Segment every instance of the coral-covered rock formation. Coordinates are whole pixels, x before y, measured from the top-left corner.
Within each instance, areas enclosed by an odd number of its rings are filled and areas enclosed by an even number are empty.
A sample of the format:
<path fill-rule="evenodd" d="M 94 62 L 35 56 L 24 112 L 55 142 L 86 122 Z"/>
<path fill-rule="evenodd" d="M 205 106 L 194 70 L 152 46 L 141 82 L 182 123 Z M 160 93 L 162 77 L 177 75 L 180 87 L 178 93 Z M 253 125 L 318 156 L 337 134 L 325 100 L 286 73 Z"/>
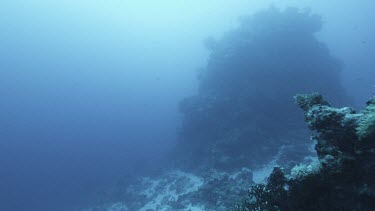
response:
<path fill-rule="evenodd" d="M 347 99 L 340 84 L 340 64 L 330 54 L 326 46 L 315 38 L 315 33 L 321 29 L 322 23 L 320 17 L 309 12 L 290 8 L 282 11 L 274 8 L 270 8 L 253 16 L 243 18 L 239 28 L 227 33 L 221 40 L 207 39 L 206 44 L 210 54 L 207 65 L 200 74 L 198 95 L 183 100 L 180 104 L 180 109 L 183 114 L 183 123 L 174 159 L 180 161 L 178 166 L 189 166 L 189 170 L 202 166 L 224 170 L 239 169 L 246 167 L 252 168 L 270 161 L 283 145 L 292 145 L 297 149 L 307 148 L 300 143 L 307 143 L 302 141 L 308 132 L 297 111 L 296 106 L 291 98 L 296 92 L 311 92 L 315 90 L 323 93 L 336 104 L 340 104 Z"/>
<path fill-rule="evenodd" d="M 239 28 L 227 33 L 221 40 L 208 39 L 205 43 L 211 53 L 206 65 L 200 74 L 198 94 L 185 99 L 180 104 L 180 109 L 183 115 L 183 122 L 176 147 L 170 158 L 176 164 L 161 174 L 135 181 L 126 182 L 115 187 L 103 200 L 107 202 L 98 206 L 97 210 L 227 210 L 237 198 L 243 196 L 253 182 L 261 182 L 272 170 L 275 163 L 287 169 L 293 169 L 290 178 L 285 176 L 281 168 L 276 169 L 270 178 L 268 185 L 257 185 L 252 190 L 251 195 L 257 198 L 256 204 L 251 200 L 244 200 L 244 206 L 236 206 L 245 210 L 268 210 L 293 208 L 301 210 L 305 208 L 323 207 L 335 196 L 332 192 L 349 193 L 351 187 L 356 187 L 363 196 L 369 196 L 371 189 L 370 172 L 362 172 L 355 169 L 348 171 L 347 177 L 339 177 L 350 165 L 358 168 L 357 164 L 352 162 L 352 146 L 356 146 L 355 152 L 364 159 L 373 160 L 365 149 L 369 144 L 360 145 L 373 139 L 374 126 L 372 113 L 374 109 L 372 102 L 363 114 L 356 114 L 350 109 L 334 109 L 318 95 L 301 95 L 297 100 L 306 113 L 306 118 L 310 127 L 317 131 L 319 161 L 311 164 L 305 164 L 310 160 L 318 159 L 308 148 L 312 143 L 308 141 L 309 132 L 292 97 L 295 93 L 318 91 L 324 94 L 333 104 L 343 104 L 347 99 L 340 82 L 340 65 L 330 54 L 326 46 L 314 37 L 323 24 L 319 17 L 307 11 L 294 9 L 279 10 L 272 8 L 243 19 Z M 358 177 L 364 177 L 362 186 L 355 184 L 340 186 L 340 179 L 350 182 L 357 181 Z M 324 186 L 326 182 L 338 182 L 336 187 Z M 370 163 L 360 162 L 369 167 L 359 169 L 373 169 Z M 355 140 L 362 141 L 357 143 L 350 142 Z M 283 189 L 289 184 L 289 190 Z M 305 155 L 312 155 L 308 160 Z M 312 189 L 310 184 L 317 184 Z"/>
<path fill-rule="evenodd" d="M 252 188 L 247 199 L 235 206 L 233 210 L 375 210 L 375 142 L 374 133 L 375 97 L 368 102 L 366 108 L 358 114 L 352 108 L 334 108 L 317 93 L 312 94 L 300 95 L 295 96 L 297 104 L 303 109 L 307 125 L 316 133 L 311 137 L 317 142 L 315 147 L 319 160 L 309 165 L 299 165 L 293 168 L 290 175 L 287 175 L 277 166 L 269 179 L 267 185 L 257 185 Z"/>

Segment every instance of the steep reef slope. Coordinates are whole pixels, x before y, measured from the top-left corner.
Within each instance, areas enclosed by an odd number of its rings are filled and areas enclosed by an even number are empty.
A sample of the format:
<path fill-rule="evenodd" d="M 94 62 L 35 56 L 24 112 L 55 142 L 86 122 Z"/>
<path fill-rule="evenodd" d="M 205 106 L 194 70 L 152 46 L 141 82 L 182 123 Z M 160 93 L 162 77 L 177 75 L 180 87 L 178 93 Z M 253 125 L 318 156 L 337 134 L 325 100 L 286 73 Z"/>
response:
<path fill-rule="evenodd" d="M 303 109 L 306 121 L 310 129 L 316 132 L 312 137 L 317 143 L 315 147 L 319 160 L 309 165 L 299 165 L 293 168 L 290 175 L 285 175 L 281 168 L 275 168 L 266 185 L 257 185 L 252 188 L 249 194 L 249 198 L 237 206 L 233 210 L 375 210 L 375 117 L 375 97 L 368 102 L 366 107 L 361 113 L 357 113 L 352 109 L 347 107 L 339 109 L 331 107 L 329 103 L 323 99 L 321 95 L 315 93 L 306 95 L 297 95 L 296 100 L 299 106 Z"/>
<path fill-rule="evenodd" d="M 309 132 L 302 119 L 300 111 L 293 101 L 293 97 L 296 93 L 318 91 L 325 94 L 334 104 L 341 104 L 347 99 L 340 84 L 340 65 L 330 54 L 326 46 L 317 40 L 314 34 L 321 29 L 322 22 L 319 16 L 295 9 L 280 10 L 272 8 L 243 19 L 238 29 L 228 32 L 221 40 L 207 39 L 206 44 L 211 53 L 206 66 L 200 74 L 198 95 L 187 98 L 180 103 L 180 109 L 183 115 L 183 122 L 176 147 L 170 158 L 174 162 L 174 166 L 166 169 L 163 173 L 120 183 L 107 192 L 100 203 L 91 210 L 226 210 L 245 194 L 253 182 L 259 182 L 272 171 L 273 165 L 278 164 L 289 170 L 301 161 L 308 162 L 306 155 L 313 155 L 307 147 L 313 143 L 308 141 Z M 363 119 L 362 134 L 374 127 L 365 123 L 369 119 Z"/>
<path fill-rule="evenodd" d="M 299 116 L 298 110 L 292 98 L 296 93 L 318 91 L 325 94 L 332 101 L 338 105 L 347 99 L 340 84 L 340 65 L 336 59 L 331 56 L 326 46 L 317 40 L 314 34 L 321 29 L 322 22 L 319 16 L 311 14 L 307 11 L 301 11 L 292 8 L 281 11 L 273 7 L 249 17 L 243 18 L 239 27 L 235 30 L 228 32 L 221 40 L 207 39 L 205 43 L 211 53 L 206 66 L 200 73 L 199 90 L 198 95 L 187 98 L 180 103 L 180 109 L 183 114 L 183 122 L 175 155 L 179 167 L 184 166 L 188 169 L 207 168 L 214 168 L 224 170 L 240 169 L 245 166 L 252 168 L 265 162 L 269 162 L 283 145 L 292 145 L 296 148 L 305 148 L 303 139 L 308 132 L 303 122 Z"/>

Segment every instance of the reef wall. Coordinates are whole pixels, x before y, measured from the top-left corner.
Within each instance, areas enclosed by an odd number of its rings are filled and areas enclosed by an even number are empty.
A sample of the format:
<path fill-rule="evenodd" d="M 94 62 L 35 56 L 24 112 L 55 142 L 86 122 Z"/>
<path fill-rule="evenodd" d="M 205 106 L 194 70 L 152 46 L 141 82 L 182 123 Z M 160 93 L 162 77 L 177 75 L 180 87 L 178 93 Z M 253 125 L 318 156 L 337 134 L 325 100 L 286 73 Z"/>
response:
<path fill-rule="evenodd" d="M 207 65 L 199 74 L 199 91 L 197 95 L 184 99 L 180 104 L 180 109 L 183 115 L 183 122 L 174 156 L 178 167 L 184 166 L 188 169 L 211 168 L 230 170 L 246 167 L 252 168 L 270 161 L 282 145 L 291 145 L 299 149 L 306 149 L 304 140 L 308 132 L 292 99 L 295 93 L 318 91 L 325 94 L 334 104 L 341 104 L 347 100 L 344 90 L 340 83 L 340 75 L 341 65 L 335 58 L 331 56 L 326 46 L 317 39 L 315 35 L 322 27 L 322 22 L 320 17 L 309 12 L 290 8 L 282 11 L 275 8 L 271 8 L 249 17 L 242 18 L 240 26 L 236 29 L 225 34 L 221 40 L 207 39 L 205 43 L 210 53 Z"/>

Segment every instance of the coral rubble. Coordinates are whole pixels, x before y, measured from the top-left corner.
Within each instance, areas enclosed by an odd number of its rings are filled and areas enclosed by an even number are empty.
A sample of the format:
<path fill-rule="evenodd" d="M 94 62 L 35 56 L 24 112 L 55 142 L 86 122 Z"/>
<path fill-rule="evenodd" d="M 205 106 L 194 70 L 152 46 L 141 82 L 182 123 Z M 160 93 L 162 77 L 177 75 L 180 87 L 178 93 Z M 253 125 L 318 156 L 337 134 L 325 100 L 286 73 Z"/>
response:
<path fill-rule="evenodd" d="M 180 171 L 169 171 L 162 175 L 154 177 L 146 177 L 138 179 L 138 181 L 132 181 L 130 185 L 117 185 L 109 194 L 110 199 L 107 203 L 98 205 L 84 211 L 124 211 L 141 210 L 139 211 L 164 210 L 188 210 L 192 211 L 205 210 L 225 210 L 231 206 L 233 198 L 239 200 L 241 195 L 246 194 L 249 186 L 252 185 L 252 172 L 245 168 L 240 171 L 232 174 L 212 170 L 201 176 L 193 175 L 193 174 Z"/>

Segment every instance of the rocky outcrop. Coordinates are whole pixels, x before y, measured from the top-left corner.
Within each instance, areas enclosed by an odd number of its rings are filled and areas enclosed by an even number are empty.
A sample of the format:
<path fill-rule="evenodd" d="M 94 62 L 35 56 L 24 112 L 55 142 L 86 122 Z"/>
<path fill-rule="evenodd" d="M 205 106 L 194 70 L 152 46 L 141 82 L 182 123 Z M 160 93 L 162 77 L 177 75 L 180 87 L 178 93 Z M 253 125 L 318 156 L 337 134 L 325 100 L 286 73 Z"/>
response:
<path fill-rule="evenodd" d="M 368 102 L 366 108 L 358 114 L 352 108 L 334 108 L 317 93 L 312 94 L 298 95 L 294 98 L 304 112 L 306 122 L 314 134 L 311 138 L 317 142 L 315 148 L 319 158 L 317 162 L 306 165 L 299 165 L 293 168 L 290 175 L 286 175 L 281 168 L 276 167 L 269 179 L 267 185 L 257 185 L 252 188 L 246 203 L 241 203 L 233 209 L 238 210 L 266 210 L 375 210 L 375 142 L 373 125 L 375 112 L 374 107 L 375 97 Z"/>
<path fill-rule="evenodd" d="M 254 168 L 269 162 L 278 152 L 282 146 L 292 145 L 296 149 L 303 151 L 307 148 L 302 140 L 308 136 L 308 132 L 291 97 L 297 92 L 310 92 L 315 90 L 323 93 L 336 104 L 342 104 L 347 99 L 340 83 L 340 63 L 332 56 L 325 45 L 317 40 L 314 34 L 322 28 L 322 22 L 320 17 L 309 12 L 291 8 L 284 10 L 271 8 L 249 17 L 242 18 L 240 26 L 236 29 L 227 33 L 220 40 L 208 39 L 206 44 L 210 54 L 206 67 L 201 70 L 199 77 L 199 92 L 194 96 L 187 98 L 180 103 L 180 109 L 183 115 L 183 122 L 176 149 L 173 159 L 177 161 L 177 167 L 186 166 L 186 170 L 190 171 L 201 167 L 205 169 L 215 168 L 227 171 L 237 170 L 243 167 Z M 298 152 L 294 154 L 307 154 Z"/>

